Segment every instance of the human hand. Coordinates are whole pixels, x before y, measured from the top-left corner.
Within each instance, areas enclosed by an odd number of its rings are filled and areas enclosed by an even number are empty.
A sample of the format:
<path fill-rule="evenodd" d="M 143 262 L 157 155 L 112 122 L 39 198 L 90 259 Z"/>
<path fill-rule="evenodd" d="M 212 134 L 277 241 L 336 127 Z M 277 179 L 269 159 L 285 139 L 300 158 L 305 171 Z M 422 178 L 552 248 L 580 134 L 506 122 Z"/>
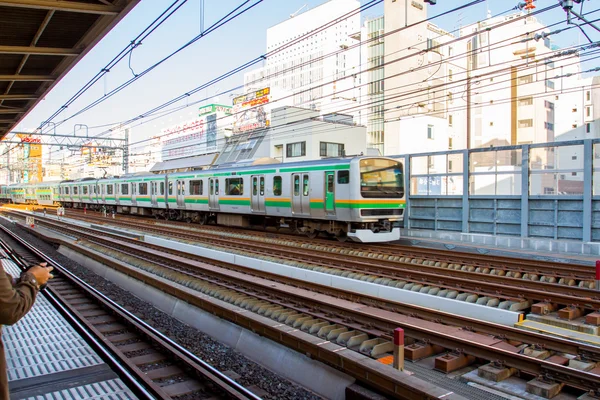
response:
<path fill-rule="evenodd" d="M 48 267 L 46 262 L 43 262 L 28 269 L 27 271 L 33 275 L 40 286 L 45 285 L 49 279 L 53 278 L 53 275 L 50 273 L 53 269 L 52 265 Z"/>

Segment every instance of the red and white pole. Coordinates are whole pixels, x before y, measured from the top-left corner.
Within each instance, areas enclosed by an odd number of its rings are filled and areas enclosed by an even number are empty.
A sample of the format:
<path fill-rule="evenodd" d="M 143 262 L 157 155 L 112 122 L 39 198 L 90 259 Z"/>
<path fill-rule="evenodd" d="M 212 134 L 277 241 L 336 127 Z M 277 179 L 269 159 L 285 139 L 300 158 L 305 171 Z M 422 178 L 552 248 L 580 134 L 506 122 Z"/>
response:
<path fill-rule="evenodd" d="M 394 342 L 393 367 L 403 372 L 404 368 L 404 330 L 401 328 L 396 328 L 394 331 Z"/>
<path fill-rule="evenodd" d="M 596 290 L 599 291 L 600 291 L 600 260 L 598 260 L 596 261 L 595 278 Z"/>

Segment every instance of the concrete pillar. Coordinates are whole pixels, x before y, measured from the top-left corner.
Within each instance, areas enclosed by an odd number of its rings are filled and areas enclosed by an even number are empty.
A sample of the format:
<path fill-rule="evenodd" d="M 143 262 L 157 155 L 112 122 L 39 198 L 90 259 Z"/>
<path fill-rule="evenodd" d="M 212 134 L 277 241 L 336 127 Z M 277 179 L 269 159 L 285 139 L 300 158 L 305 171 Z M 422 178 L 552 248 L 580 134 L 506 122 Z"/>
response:
<path fill-rule="evenodd" d="M 489 363 L 478 368 L 478 376 L 491 381 L 498 382 L 502 381 L 508 378 L 518 371 L 514 368 L 507 368 L 502 365 L 498 365 L 494 363 Z"/>
<path fill-rule="evenodd" d="M 554 397 L 559 394 L 561 390 L 564 385 L 563 383 L 557 383 L 552 381 L 548 381 L 540 378 L 538 378 L 527 382 L 526 388 L 527 392 L 535 395 L 550 399 Z"/>
<path fill-rule="evenodd" d="M 393 354 L 394 356 L 393 367 L 403 372 L 404 368 L 404 330 L 401 328 L 396 328 L 394 331 L 394 350 Z"/>

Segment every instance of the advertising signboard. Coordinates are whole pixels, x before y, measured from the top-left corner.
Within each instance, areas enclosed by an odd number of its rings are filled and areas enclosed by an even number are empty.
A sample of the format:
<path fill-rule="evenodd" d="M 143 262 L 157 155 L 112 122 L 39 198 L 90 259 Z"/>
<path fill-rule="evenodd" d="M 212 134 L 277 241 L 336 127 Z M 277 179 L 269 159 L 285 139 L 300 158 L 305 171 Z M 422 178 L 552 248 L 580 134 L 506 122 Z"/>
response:
<path fill-rule="evenodd" d="M 23 183 L 32 182 L 42 182 L 43 178 L 42 159 L 42 151 L 41 138 L 26 134 L 18 134 L 17 136 L 23 144 L 23 150 L 24 158 L 26 161 L 26 167 L 23 172 Z"/>
<path fill-rule="evenodd" d="M 230 106 L 221 105 L 217 104 L 210 104 L 199 108 L 199 116 L 202 116 L 208 114 L 218 113 L 222 113 L 226 115 L 231 115 L 232 111 L 232 107 Z"/>
<path fill-rule="evenodd" d="M 233 129 L 233 133 L 240 133 L 252 131 L 256 129 L 264 128 L 270 126 L 270 121 L 264 106 L 270 101 L 270 89 L 269 87 L 255 91 L 233 98 L 233 110 L 234 114 Z"/>

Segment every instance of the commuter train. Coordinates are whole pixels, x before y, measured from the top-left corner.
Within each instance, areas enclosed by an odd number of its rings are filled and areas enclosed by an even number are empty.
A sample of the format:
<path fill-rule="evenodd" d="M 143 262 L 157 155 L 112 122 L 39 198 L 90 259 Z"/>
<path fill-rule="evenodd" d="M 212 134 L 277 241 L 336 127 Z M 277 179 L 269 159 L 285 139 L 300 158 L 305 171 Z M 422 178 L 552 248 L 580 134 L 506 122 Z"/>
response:
<path fill-rule="evenodd" d="M 289 227 L 312 238 L 323 232 L 343 241 L 347 238 L 361 242 L 385 242 L 399 239 L 400 233 L 395 224 L 403 220 L 405 204 L 404 172 L 402 163 L 389 157 L 361 157 L 327 159 L 303 162 L 228 167 L 194 171 L 163 174 L 144 173 L 104 179 L 88 178 L 51 184 L 27 185 L 12 185 L 9 189 L 14 203 L 31 203 L 36 201 L 42 205 L 60 204 L 68 208 L 100 209 L 103 205 L 110 211 L 120 213 L 153 216 L 164 219 L 242 227 L 259 226 Z"/>

